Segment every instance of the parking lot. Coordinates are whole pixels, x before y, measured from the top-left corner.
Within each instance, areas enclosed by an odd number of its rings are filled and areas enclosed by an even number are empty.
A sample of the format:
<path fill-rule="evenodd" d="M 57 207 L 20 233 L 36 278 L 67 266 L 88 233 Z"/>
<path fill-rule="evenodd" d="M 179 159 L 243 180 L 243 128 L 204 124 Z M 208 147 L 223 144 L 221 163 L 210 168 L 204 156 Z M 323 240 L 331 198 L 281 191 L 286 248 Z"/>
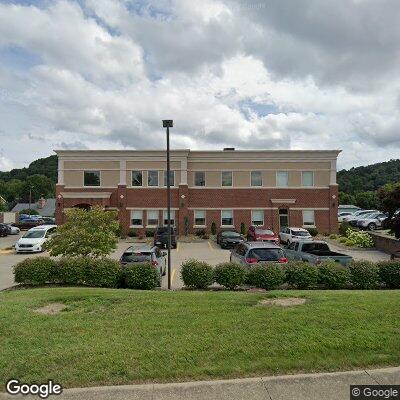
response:
<path fill-rule="evenodd" d="M 208 262 L 213 266 L 221 262 L 229 261 L 230 250 L 223 250 L 214 242 L 210 240 L 205 240 L 198 243 L 190 243 L 178 242 L 177 249 L 171 251 L 172 269 L 172 289 L 178 289 L 182 287 L 182 282 L 180 278 L 180 267 L 183 261 L 187 259 L 192 258 Z M 28 257 L 36 257 L 39 255 L 46 255 L 46 253 L 36 254 L 17 254 L 12 250 L 4 250 L 5 248 L 14 246 L 15 242 L 19 239 L 18 235 L 0 238 L 0 290 L 7 288 L 14 285 L 12 267 L 20 261 Z M 372 261 L 377 261 L 389 259 L 389 255 L 385 253 L 375 250 L 344 250 L 334 245 L 330 244 L 331 250 L 343 253 L 352 256 L 355 260 L 366 259 Z M 113 259 L 119 259 L 124 251 L 130 246 L 144 246 L 140 243 L 132 243 L 126 240 L 120 240 L 115 252 L 110 255 Z M 167 288 L 167 276 L 163 277 L 162 287 Z"/>

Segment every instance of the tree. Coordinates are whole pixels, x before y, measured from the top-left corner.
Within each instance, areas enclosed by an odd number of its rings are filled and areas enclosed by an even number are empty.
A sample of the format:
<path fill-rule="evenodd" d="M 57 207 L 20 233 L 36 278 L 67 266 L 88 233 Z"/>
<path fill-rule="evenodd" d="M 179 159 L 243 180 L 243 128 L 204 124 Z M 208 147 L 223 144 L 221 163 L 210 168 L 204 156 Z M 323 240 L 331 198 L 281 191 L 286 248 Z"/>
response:
<path fill-rule="evenodd" d="M 388 213 L 388 227 L 395 233 L 396 238 L 400 238 L 400 212 L 396 212 L 400 209 L 400 183 L 396 183 L 394 184 L 388 184 L 384 186 L 378 190 L 378 196 L 380 200 L 382 206 L 382 210 Z"/>
<path fill-rule="evenodd" d="M 344 205 L 354 205 L 355 203 L 355 198 L 354 196 L 344 192 L 340 191 L 339 194 L 339 204 Z"/>
<path fill-rule="evenodd" d="M 105 211 L 99 206 L 95 206 L 88 211 L 83 209 L 77 208 L 71 209 L 66 211 L 67 222 L 63 225 L 57 228 L 57 233 L 46 242 L 46 247 L 49 251 L 51 256 L 56 256 L 60 255 L 67 256 L 89 256 L 95 258 L 105 256 L 109 254 L 116 249 L 117 242 L 117 238 L 116 234 L 119 228 L 119 224 L 117 218 L 117 213 L 113 211 Z"/>
<path fill-rule="evenodd" d="M 31 192 L 31 196 L 32 202 L 37 201 L 40 197 L 51 198 L 55 196 L 55 185 L 53 181 L 49 178 L 44 175 L 35 174 L 37 175 L 28 176 L 23 186 L 21 196 L 25 201 L 29 201 L 30 193 L 30 188 L 32 188 Z"/>
<path fill-rule="evenodd" d="M 34 215 L 40 215 L 38 211 L 34 209 L 24 209 L 20 211 L 19 210 L 19 214 Z"/>
<path fill-rule="evenodd" d="M 364 192 L 359 192 L 355 194 L 355 204 L 359 207 L 365 209 L 379 209 L 380 207 L 380 201 L 378 196 L 376 192 L 374 191 L 362 191 Z"/>
<path fill-rule="evenodd" d="M 13 179 L 7 182 L 1 181 L 0 182 L 0 195 L 5 198 L 8 202 L 12 202 L 15 201 L 21 197 L 22 191 L 24 184 L 23 182 L 17 179 Z"/>

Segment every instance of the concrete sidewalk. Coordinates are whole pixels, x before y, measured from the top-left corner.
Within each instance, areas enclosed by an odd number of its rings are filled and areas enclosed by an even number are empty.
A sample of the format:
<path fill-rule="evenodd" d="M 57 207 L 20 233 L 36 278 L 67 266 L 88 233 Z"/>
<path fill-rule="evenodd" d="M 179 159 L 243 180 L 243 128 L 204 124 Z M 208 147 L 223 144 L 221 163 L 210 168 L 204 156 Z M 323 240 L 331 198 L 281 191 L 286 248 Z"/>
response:
<path fill-rule="evenodd" d="M 348 400 L 350 396 L 350 385 L 359 384 L 381 385 L 400 384 L 400 367 L 382 369 L 329 373 L 293 375 L 227 380 L 189 382 L 185 383 L 154 384 L 65 389 L 62 395 L 53 398 L 71 400 L 178 400 L 190 399 L 199 400 L 278 400 Z M 20 396 L 11 396 L 0 393 L 0 399 L 8 399 L 23 398 Z"/>

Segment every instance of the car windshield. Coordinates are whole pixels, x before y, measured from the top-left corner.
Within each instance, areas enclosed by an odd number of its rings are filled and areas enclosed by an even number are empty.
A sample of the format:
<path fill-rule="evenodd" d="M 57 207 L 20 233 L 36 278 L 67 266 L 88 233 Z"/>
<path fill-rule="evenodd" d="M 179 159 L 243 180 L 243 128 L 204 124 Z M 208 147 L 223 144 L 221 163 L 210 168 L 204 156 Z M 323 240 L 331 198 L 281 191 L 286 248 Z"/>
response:
<path fill-rule="evenodd" d="M 239 237 L 241 236 L 238 232 L 230 231 L 225 231 L 220 234 L 224 237 Z"/>
<path fill-rule="evenodd" d="M 284 253 L 283 253 L 282 249 L 274 248 L 258 248 L 254 249 L 251 249 L 248 255 L 249 258 L 253 258 L 258 260 L 259 261 L 278 261 L 279 259 L 284 257 Z"/>
<path fill-rule="evenodd" d="M 22 237 L 25 238 L 43 238 L 45 235 L 45 231 L 35 230 L 33 231 L 29 231 Z"/>
<path fill-rule="evenodd" d="M 273 231 L 266 229 L 256 229 L 255 232 L 256 234 L 261 235 L 274 235 Z"/>
<path fill-rule="evenodd" d="M 306 237 L 310 236 L 309 232 L 305 231 L 292 231 L 292 234 L 295 236 Z"/>
<path fill-rule="evenodd" d="M 151 260 L 151 253 L 147 252 L 125 252 L 122 256 L 121 261 L 126 262 L 133 263 L 150 262 Z"/>

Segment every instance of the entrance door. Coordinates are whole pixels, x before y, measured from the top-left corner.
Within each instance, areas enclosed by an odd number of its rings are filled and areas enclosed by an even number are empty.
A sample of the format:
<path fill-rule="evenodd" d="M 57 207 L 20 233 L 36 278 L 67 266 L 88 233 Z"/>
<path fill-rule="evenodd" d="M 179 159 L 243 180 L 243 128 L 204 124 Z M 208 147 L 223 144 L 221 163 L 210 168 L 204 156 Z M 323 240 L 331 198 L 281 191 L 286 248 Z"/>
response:
<path fill-rule="evenodd" d="M 279 209 L 279 229 L 282 230 L 282 228 L 290 226 L 289 225 L 289 214 L 288 209 L 284 208 L 286 209 Z"/>

